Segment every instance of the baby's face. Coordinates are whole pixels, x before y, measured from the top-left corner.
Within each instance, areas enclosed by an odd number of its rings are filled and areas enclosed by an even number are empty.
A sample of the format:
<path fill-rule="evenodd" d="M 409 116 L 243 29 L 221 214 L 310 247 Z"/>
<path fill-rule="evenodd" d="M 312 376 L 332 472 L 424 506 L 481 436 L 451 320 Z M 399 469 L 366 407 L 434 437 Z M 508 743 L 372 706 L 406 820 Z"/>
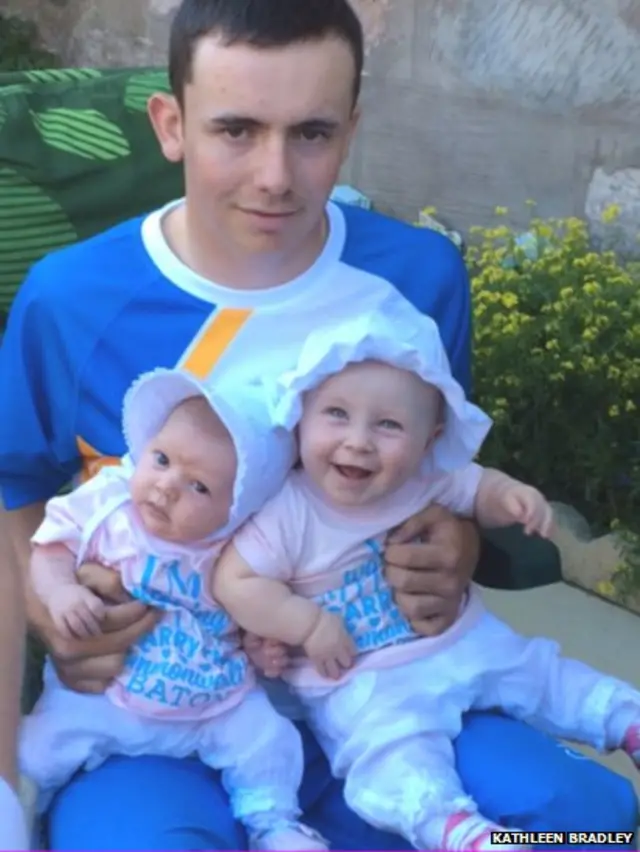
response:
<path fill-rule="evenodd" d="M 203 398 L 196 397 L 183 403 L 172 412 L 160 431 L 147 445 L 136 467 L 131 484 L 132 497 L 145 527 L 151 534 L 163 540 L 183 543 L 196 542 L 208 537 L 227 523 L 232 502 L 237 467 L 235 449 L 230 435 Z"/>
<path fill-rule="evenodd" d="M 350 365 L 340 373 L 331 377 L 307 396 L 299 431 L 301 461 L 307 473 L 333 503 L 345 506 L 363 506 L 378 500 L 393 492 L 418 472 L 430 444 L 439 432 L 441 398 L 438 390 L 427 385 L 414 374 L 382 363 L 369 361 Z"/>

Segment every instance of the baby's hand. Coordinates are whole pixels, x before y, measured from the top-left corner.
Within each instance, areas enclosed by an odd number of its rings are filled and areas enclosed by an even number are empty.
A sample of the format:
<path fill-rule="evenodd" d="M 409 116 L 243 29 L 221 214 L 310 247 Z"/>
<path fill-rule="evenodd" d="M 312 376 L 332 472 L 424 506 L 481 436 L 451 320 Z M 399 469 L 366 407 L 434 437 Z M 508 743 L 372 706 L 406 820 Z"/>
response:
<path fill-rule="evenodd" d="M 106 611 L 106 606 L 103 601 L 88 589 L 78 584 L 65 584 L 56 589 L 48 601 L 48 609 L 55 626 L 58 631 L 67 638 L 85 638 L 91 635 L 97 635 L 101 633 L 101 623 Z"/>
<path fill-rule="evenodd" d="M 323 611 L 314 629 L 303 646 L 305 652 L 318 671 L 323 677 L 334 680 L 339 679 L 345 670 L 350 668 L 356 655 L 356 650 L 353 641 L 344 626 L 342 618 L 334 613 Z"/>
<path fill-rule="evenodd" d="M 511 516 L 515 522 L 523 525 L 525 534 L 530 535 L 536 533 L 545 538 L 550 536 L 553 524 L 553 513 L 551 507 L 545 498 L 537 489 L 520 483 L 516 483 L 506 488 L 502 496 L 503 508 L 507 514 Z"/>
<path fill-rule="evenodd" d="M 282 643 L 269 639 L 264 639 L 253 633 L 246 633 L 243 638 L 243 647 L 252 664 L 268 678 L 279 678 L 289 665 L 289 656 L 287 647 Z"/>

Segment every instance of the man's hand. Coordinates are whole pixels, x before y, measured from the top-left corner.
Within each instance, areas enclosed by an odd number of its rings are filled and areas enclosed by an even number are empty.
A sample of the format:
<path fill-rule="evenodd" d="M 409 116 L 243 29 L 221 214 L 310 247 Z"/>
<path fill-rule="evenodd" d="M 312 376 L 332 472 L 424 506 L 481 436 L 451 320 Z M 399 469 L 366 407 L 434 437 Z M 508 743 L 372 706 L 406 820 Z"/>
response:
<path fill-rule="evenodd" d="M 106 605 L 100 598 L 87 588 L 77 583 L 66 583 L 60 585 L 53 590 L 47 603 L 47 607 L 57 631 L 67 639 L 75 637 L 80 639 L 101 634 L 101 623 L 105 615 Z"/>
<path fill-rule="evenodd" d="M 101 623 L 102 634 L 81 639 L 64 637 L 57 629 L 43 604 L 30 594 L 31 621 L 48 648 L 61 681 L 71 690 L 87 693 L 102 693 L 122 669 L 127 650 L 139 638 L 152 630 L 161 614 L 131 598 L 121 584 L 120 576 L 116 571 L 94 563 L 87 563 L 78 570 L 78 582 L 101 598 L 108 605 Z"/>
<path fill-rule="evenodd" d="M 394 590 L 397 604 L 416 632 L 428 637 L 438 635 L 450 627 L 458 616 L 463 596 L 474 573 L 479 557 L 480 541 L 478 532 L 473 522 L 461 520 L 439 505 L 433 505 L 414 516 L 388 537 L 385 551 L 387 580 Z"/>

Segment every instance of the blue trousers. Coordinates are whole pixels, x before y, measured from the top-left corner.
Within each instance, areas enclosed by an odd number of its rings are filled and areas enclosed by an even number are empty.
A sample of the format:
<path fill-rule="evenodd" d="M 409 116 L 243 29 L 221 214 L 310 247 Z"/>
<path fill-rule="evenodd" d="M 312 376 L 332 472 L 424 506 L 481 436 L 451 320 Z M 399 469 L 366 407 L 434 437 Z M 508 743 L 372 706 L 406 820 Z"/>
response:
<path fill-rule="evenodd" d="M 219 850 L 247 848 L 242 828 L 233 819 L 218 774 L 195 760 L 175 760 L 158 757 L 113 757 L 94 772 L 80 774 L 57 795 L 49 815 L 49 848 L 56 850 Z M 634 831 L 638 822 L 637 800 L 630 782 L 522 723 L 491 713 L 469 714 L 456 744 L 458 769 L 465 788 L 475 798 L 483 815 L 501 824 L 527 830 L 584 831 Z M 333 779 L 321 750 L 307 728 L 301 727 L 306 753 L 306 773 L 300 793 L 305 820 L 327 838 L 335 850 L 403 850 L 412 848 L 405 840 L 370 827 L 348 810 L 342 795 L 342 783 Z"/>

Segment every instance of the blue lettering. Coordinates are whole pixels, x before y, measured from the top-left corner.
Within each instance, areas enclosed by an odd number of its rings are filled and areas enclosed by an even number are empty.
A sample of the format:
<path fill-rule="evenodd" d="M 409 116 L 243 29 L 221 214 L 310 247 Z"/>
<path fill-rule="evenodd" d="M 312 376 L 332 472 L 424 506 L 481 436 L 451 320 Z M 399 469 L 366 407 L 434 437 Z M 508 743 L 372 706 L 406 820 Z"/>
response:
<path fill-rule="evenodd" d="M 176 647 L 180 653 L 187 657 L 192 658 L 195 656 L 200 644 L 194 637 L 181 630 L 180 630 L 175 633 L 174 642 Z"/>
<path fill-rule="evenodd" d="M 153 579 L 158 561 L 158 557 L 153 555 L 149 554 L 146 560 L 145 565 L 140 583 L 140 591 L 144 593 L 146 591 L 153 591 Z"/>
<path fill-rule="evenodd" d="M 366 596 L 362 598 L 363 614 L 365 616 L 369 616 L 377 614 L 379 611 L 375 596 Z"/>
<path fill-rule="evenodd" d="M 149 700 L 156 700 L 163 704 L 167 704 L 168 703 L 166 695 L 166 685 L 163 679 L 157 678 L 154 687 L 144 696 Z"/>
<path fill-rule="evenodd" d="M 131 676 L 126 686 L 126 689 L 133 694 L 143 694 L 145 689 L 148 673 L 146 672 L 140 672 L 136 671 Z"/>
<path fill-rule="evenodd" d="M 343 581 L 345 585 L 349 585 L 353 583 L 357 583 L 359 578 L 359 569 L 350 569 L 344 573 L 343 577 Z"/>
<path fill-rule="evenodd" d="M 198 600 L 201 594 L 201 576 L 196 572 L 191 571 L 187 578 L 182 577 L 180 570 L 180 560 L 172 560 L 166 567 L 167 574 L 169 582 L 169 592 L 173 595 L 174 585 L 180 595 L 188 598 L 192 600 Z"/>
<path fill-rule="evenodd" d="M 184 697 L 191 695 L 191 690 L 185 687 L 174 685 L 171 688 L 171 692 L 176 693 L 176 697 L 170 706 L 177 707 L 181 704 Z"/>
<path fill-rule="evenodd" d="M 356 602 L 350 600 L 346 606 L 344 616 L 345 620 L 349 621 L 359 619 L 360 615 Z"/>

